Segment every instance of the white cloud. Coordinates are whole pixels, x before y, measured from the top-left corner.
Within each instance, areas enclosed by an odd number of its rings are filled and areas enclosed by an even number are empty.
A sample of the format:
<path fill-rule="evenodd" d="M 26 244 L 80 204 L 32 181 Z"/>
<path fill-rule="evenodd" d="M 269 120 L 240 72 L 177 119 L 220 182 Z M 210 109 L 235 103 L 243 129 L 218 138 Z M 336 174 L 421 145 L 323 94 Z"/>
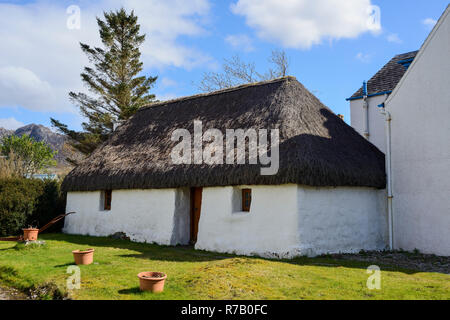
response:
<path fill-rule="evenodd" d="M 233 48 L 242 50 L 246 52 L 250 52 L 254 50 L 254 48 L 252 44 L 252 41 L 249 36 L 248 36 L 244 34 L 238 34 L 234 35 L 228 35 L 225 39 L 225 41 L 233 47 Z"/>
<path fill-rule="evenodd" d="M 161 86 L 164 87 L 172 87 L 177 85 L 177 82 L 176 81 L 172 79 L 167 77 L 163 77 L 161 80 Z"/>
<path fill-rule="evenodd" d="M 36 74 L 29 70 L 21 67 L 8 66 L 6 67 L 0 67 L 0 100 L 2 104 L 13 106 L 21 106 L 31 110 L 39 110 L 45 106 L 47 109 L 52 110 L 55 106 L 55 93 L 51 86 L 48 82 L 41 80 Z"/>
<path fill-rule="evenodd" d="M 161 67 L 167 65 L 189 69 L 199 66 L 203 66 L 213 60 L 209 56 L 191 47 L 177 43 L 177 38 L 184 36 L 199 36 L 207 34 L 204 24 L 210 9 L 210 5 L 208 0 L 195 0 L 191 1 L 171 0 L 158 1 L 158 0 L 145 1 L 139 0 L 103 0 L 111 9 L 123 6 L 129 10 L 133 9 L 138 17 L 142 32 L 147 34 L 146 41 L 142 48 L 142 53 L 143 59 L 147 66 Z"/>
<path fill-rule="evenodd" d="M 19 128 L 20 127 L 24 126 L 24 123 L 21 122 L 12 117 L 8 118 L 0 118 L 0 128 L 3 128 L 9 130 L 15 130 Z"/>
<path fill-rule="evenodd" d="M 2 72 L 0 79 L 0 107 L 4 106 L 19 105 L 31 110 L 52 111 L 73 111 L 67 99 L 68 91 L 82 88 L 79 75 L 83 65 L 88 61 L 82 54 L 79 48 L 79 41 L 84 41 L 97 43 L 97 35 L 89 30 L 87 20 L 82 30 L 70 30 L 65 27 L 67 16 L 65 8 L 46 2 L 23 5 L 0 4 L 0 38 L 6 44 L 0 52 L 0 68 Z M 95 22 L 90 25 L 94 26 Z"/>
<path fill-rule="evenodd" d="M 398 34 L 394 33 L 392 33 L 388 35 L 386 39 L 387 39 L 388 42 L 400 44 L 403 42 L 399 37 Z"/>
<path fill-rule="evenodd" d="M 381 31 L 380 16 L 379 8 L 371 5 L 371 0 L 317 0 L 313 1 L 307 0 L 292 0 L 288 1 L 270 0 L 238 0 L 237 3 L 231 5 L 231 10 L 235 14 L 244 16 L 248 25 L 256 30 L 257 34 L 261 38 L 279 43 L 286 47 L 302 49 L 307 49 L 314 45 L 319 44 L 324 40 L 330 40 L 346 38 L 354 38 L 365 32 L 377 33 Z"/>
<path fill-rule="evenodd" d="M 437 22 L 438 21 L 432 18 L 425 18 L 427 19 L 422 20 L 422 24 L 426 26 L 427 28 L 431 30 L 435 25 Z"/>
<path fill-rule="evenodd" d="M 188 69 L 213 63 L 212 58 L 188 44 L 181 44 L 179 38 L 184 36 L 193 37 L 207 34 L 205 27 L 210 8 L 208 0 L 183 1 L 177 0 L 160 1 L 116 0 L 105 0 L 94 2 L 80 0 L 81 14 L 81 29 L 67 29 L 68 14 L 63 3 L 39 0 L 34 3 L 21 5 L 0 3 L 0 38 L 3 44 L 0 54 L 0 107 L 11 106 L 21 106 L 31 110 L 48 111 L 76 112 L 75 108 L 69 103 L 68 91 L 86 91 L 80 80 L 80 71 L 89 63 L 79 47 L 79 41 L 92 45 L 99 45 L 100 41 L 95 16 L 102 17 L 103 11 L 117 9 L 123 6 L 128 9 L 134 9 L 141 25 L 141 31 L 147 35 L 146 40 L 141 49 L 144 66 L 161 69 L 170 66 Z"/>
<path fill-rule="evenodd" d="M 160 101 L 165 101 L 172 100 L 178 98 L 178 95 L 177 95 L 173 93 L 168 93 L 164 94 L 156 94 L 156 99 Z"/>
<path fill-rule="evenodd" d="M 355 57 L 355 58 L 364 63 L 369 63 L 371 61 L 372 57 L 372 55 L 370 54 L 365 54 L 361 52 L 359 52 Z"/>

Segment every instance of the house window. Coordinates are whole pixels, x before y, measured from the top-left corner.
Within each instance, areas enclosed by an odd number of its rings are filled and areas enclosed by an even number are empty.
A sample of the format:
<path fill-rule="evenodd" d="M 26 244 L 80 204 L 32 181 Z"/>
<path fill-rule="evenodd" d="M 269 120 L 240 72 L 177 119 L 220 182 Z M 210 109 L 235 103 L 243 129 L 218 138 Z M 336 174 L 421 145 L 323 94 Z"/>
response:
<path fill-rule="evenodd" d="M 251 211 L 250 210 L 251 204 L 251 189 L 242 189 L 242 211 L 247 212 Z"/>
<path fill-rule="evenodd" d="M 101 209 L 105 211 L 107 211 L 111 210 L 112 192 L 112 190 L 104 190 L 106 191 L 102 191 L 102 207 Z"/>

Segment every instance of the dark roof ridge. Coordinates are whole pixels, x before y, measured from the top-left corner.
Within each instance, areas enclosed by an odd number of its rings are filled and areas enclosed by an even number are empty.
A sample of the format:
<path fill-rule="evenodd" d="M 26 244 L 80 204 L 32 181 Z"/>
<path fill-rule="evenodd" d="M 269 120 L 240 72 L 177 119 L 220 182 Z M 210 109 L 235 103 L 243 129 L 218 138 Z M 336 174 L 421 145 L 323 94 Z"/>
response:
<path fill-rule="evenodd" d="M 287 81 L 291 80 L 293 81 L 297 81 L 296 77 L 292 76 L 284 76 L 278 78 L 256 82 L 243 84 L 227 88 L 216 90 L 211 92 L 195 94 L 190 96 L 185 96 L 172 99 L 164 101 L 156 102 L 142 107 L 137 111 L 142 111 L 151 108 L 185 101 L 190 100 L 217 95 L 223 94 L 244 89 L 246 88 L 260 86 L 274 83 Z"/>
<path fill-rule="evenodd" d="M 414 50 L 412 51 L 403 53 L 395 55 L 395 57 L 397 57 L 405 55 L 410 55 L 418 52 L 420 50 Z"/>

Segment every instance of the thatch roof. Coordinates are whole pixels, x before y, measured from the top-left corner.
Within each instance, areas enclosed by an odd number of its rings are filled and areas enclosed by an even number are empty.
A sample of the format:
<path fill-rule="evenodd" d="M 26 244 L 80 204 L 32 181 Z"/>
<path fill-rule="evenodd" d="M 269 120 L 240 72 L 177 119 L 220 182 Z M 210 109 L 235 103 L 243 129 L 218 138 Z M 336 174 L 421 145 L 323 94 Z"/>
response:
<path fill-rule="evenodd" d="M 331 111 L 292 76 L 274 80 L 158 103 L 141 109 L 130 119 L 119 127 L 113 135 L 65 178 L 62 188 L 68 191 L 86 191 L 108 189 L 131 189 L 170 188 L 190 186 L 265 185 L 293 183 L 314 186 L 361 186 L 385 188 L 384 154 L 366 140 Z M 225 129 L 280 129 L 280 166 L 277 174 L 272 176 L 260 175 L 260 165 L 210 165 L 204 164 L 176 165 L 171 162 L 171 149 L 178 143 L 170 140 L 173 130 L 180 128 L 188 129 L 193 134 L 193 120 L 202 120 L 204 131 L 210 128 L 217 128 L 225 134 Z"/>

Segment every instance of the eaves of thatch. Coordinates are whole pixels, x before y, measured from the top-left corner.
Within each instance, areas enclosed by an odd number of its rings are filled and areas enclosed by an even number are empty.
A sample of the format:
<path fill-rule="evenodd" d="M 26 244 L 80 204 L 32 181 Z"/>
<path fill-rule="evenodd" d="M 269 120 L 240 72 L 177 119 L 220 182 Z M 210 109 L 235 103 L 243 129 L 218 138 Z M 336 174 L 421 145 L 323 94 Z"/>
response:
<path fill-rule="evenodd" d="M 279 79 L 236 87 L 224 90 L 159 103 L 143 108 L 118 128 L 110 138 L 84 161 L 67 175 L 63 183 L 63 189 L 67 191 L 88 191 L 108 189 L 137 189 L 240 185 L 275 185 L 292 183 L 313 186 L 358 186 L 385 188 L 385 169 L 384 154 L 326 107 L 300 83 L 293 76 Z M 177 142 L 170 141 L 174 129 L 183 128 L 193 132 L 193 120 L 202 120 L 204 131 L 210 128 L 220 129 L 225 135 L 225 129 L 280 129 L 280 162 L 278 174 L 270 176 L 260 175 L 260 165 L 211 165 L 203 164 L 177 165 L 172 163 L 170 153 Z"/>

